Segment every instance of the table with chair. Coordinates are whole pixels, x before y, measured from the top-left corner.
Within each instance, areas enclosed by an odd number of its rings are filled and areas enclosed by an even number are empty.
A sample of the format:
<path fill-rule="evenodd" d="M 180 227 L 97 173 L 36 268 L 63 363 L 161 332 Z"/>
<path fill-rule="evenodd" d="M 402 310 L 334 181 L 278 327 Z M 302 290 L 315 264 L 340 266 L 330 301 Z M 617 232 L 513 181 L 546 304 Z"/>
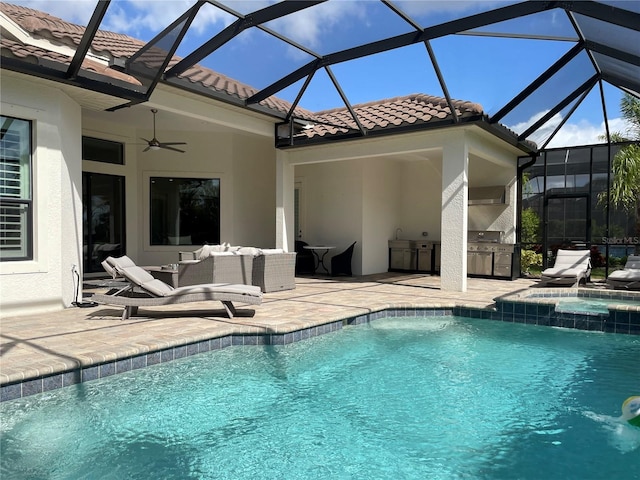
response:
<path fill-rule="evenodd" d="M 324 259 L 329 251 L 336 248 L 335 246 L 331 246 L 319 245 L 316 246 L 312 245 L 307 245 L 302 248 L 311 251 L 314 255 L 316 259 L 314 273 L 318 273 L 318 270 L 321 266 L 327 275 L 330 273 L 325 264 L 324 263 Z"/>

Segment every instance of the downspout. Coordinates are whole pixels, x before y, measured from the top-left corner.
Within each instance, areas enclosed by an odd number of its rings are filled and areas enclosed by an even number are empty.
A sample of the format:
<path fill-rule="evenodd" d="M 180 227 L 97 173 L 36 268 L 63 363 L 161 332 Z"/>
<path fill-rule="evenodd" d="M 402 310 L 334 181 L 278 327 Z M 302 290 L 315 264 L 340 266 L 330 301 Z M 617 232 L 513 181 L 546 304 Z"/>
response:
<path fill-rule="evenodd" d="M 523 176 L 524 170 L 534 165 L 538 158 L 538 152 L 531 155 L 532 159 L 524 164 L 518 166 L 517 171 L 518 184 L 517 189 L 518 198 L 517 221 L 517 225 L 521 227 L 522 209 L 522 192 Z M 516 243 L 520 245 L 521 239 L 521 228 L 518 228 L 516 230 Z"/>
<path fill-rule="evenodd" d="M 518 182 L 517 187 L 517 199 L 516 220 L 517 224 L 516 233 L 516 253 L 521 256 L 522 247 L 521 242 L 522 212 L 523 176 L 524 170 L 535 164 L 538 158 L 538 152 L 531 154 L 531 160 L 517 167 L 517 178 Z M 522 276 L 522 271 L 520 267 L 520 272 L 518 272 L 518 277 Z M 518 265 L 522 265 L 520 259 L 518 259 Z"/>

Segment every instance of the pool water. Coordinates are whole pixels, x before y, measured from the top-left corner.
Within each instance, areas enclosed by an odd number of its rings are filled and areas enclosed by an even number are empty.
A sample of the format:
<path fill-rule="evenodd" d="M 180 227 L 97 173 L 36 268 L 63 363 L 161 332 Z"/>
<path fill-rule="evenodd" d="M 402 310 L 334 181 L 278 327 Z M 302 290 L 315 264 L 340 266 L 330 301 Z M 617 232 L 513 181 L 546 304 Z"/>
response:
<path fill-rule="evenodd" d="M 621 300 L 608 298 L 588 297 L 567 297 L 559 299 L 557 310 L 575 312 L 602 313 L 609 313 L 608 305 L 619 305 L 640 306 L 639 301 L 627 300 Z"/>
<path fill-rule="evenodd" d="M 234 347 L 0 404 L 0 476 L 9 479 L 494 479 L 640 478 L 640 429 L 618 420 L 621 404 L 630 395 L 640 395 L 640 337 L 597 333 L 450 317 L 384 319 L 286 346 Z"/>

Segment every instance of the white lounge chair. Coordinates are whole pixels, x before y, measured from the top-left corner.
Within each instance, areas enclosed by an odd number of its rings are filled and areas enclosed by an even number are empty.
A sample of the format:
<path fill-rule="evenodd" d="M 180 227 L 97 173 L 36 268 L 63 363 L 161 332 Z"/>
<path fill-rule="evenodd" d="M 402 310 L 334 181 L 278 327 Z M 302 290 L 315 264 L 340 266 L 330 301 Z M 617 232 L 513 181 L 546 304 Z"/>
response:
<path fill-rule="evenodd" d="M 233 302 L 257 305 L 261 303 L 262 293 L 259 287 L 250 285 L 226 284 L 203 284 L 174 288 L 160 280 L 154 278 L 150 273 L 139 267 L 127 255 L 118 258 L 108 257 L 102 264 L 104 269 L 113 277 L 122 277 L 130 284 L 110 294 L 93 294 L 92 300 L 99 303 L 124 307 L 122 318 L 124 320 L 137 313 L 138 307 L 145 307 L 193 302 L 212 301 L 221 301 L 230 319 L 237 313 Z"/>
<path fill-rule="evenodd" d="M 629 255 L 626 263 L 624 269 L 612 272 L 608 277 L 606 281 L 611 288 L 618 289 L 640 290 L 640 255 Z"/>
<path fill-rule="evenodd" d="M 541 281 L 538 286 L 577 286 L 582 282 L 586 282 L 590 278 L 591 268 L 590 250 L 566 250 L 558 249 L 554 267 L 545 269 L 542 273 Z"/>

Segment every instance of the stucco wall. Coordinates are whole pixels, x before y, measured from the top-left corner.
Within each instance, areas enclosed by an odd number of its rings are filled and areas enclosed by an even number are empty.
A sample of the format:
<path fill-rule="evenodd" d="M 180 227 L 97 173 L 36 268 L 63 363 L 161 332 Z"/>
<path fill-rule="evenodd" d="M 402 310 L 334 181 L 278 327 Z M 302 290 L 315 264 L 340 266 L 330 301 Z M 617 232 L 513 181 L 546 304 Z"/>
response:
<path fill-rule="evenodd" d="M 388 260 L 388 240 L 394 236 L 401 210 L 401 194 L 402 190 L 401 169 L 403 162 L 379 159 L 370 159 L 365 162 L 364 175 L 363 238 L 360 246 L 362 257 L 361 273 L 365 275 L 387 271 L 389 267 Z"/>
<path fill-rule="evenodd" d="M 504 243 L 515 243 L 516 208 L 517 204 L 517 189 L 515 179 L 517 173 L 515 161 L 511 167 L 506 167 L 494 164 L 483 159 L 474 158 L 469 167 L 470 173 L 469 183 L 471 187 L 503 185 L 507 186 L 506 194 L 507 202 L 503 205 L 469 205 L 468 230 L 491 230 L 504 232 Z"/>
<path fill-rule="evenodd" d="M 33 121 L 34 154 L 33 158 L 34 256 L 33 261 L 0 262 L 0 308 L 3 315 L 27 314 L 56 310 L 70 305 L 75 298 L 75 287 L 72 266 L 80 267 L 82 247 L 81 164 L 81 111 L 78 105 L 61 92 L 38 83 L 22 80 L 18 81 L 8 76 L 2 78 L 2 114 Z"/>
<path fill-rule="evenodd" d="M 272 248 L 276 247 L 275 230 L 275 202 L 276 197 L 275 160 L 276 154 L 272 139 L 239 135 L 234 135 L 232 155 L 233 187 L 233 218 L 232 235 L 233 243 L 239 245 L 248 245 L 265 248 Z"/>
<path fill-rule="evenodd" d="M 402 179 L 401 200 L 400 209 L 398 213 L 398 227 L 403 229 L 401 238 L 410 239 L 423 239 L 422 232 L 428 232 L 427 240 L 440 240 L 441 218 L 440 198 L 442 171 L 442 161 L 438 160 L 427 160 L 404 162 L 400 163 Z"/>
<path fill-rule="evenodd" d="M 202 178 L 221 178 L 221 240 L 236 245 L 251 245 L 265 247 L 275 247 L 275 149 L 270 139 L 254 135 L 244 135 L 218 131 L 196 132 L 163 130 L 162 137 L 186 141 L 185 154 L 163 150 L 143 152 L 139 137 L 149 138 L 149 131 L 142 129 L 132 129 L 109 120 L 106 113 L 104 120 L 89 116 L 83 121 L 83 134 L 125 143 L 125 166 L 85 161 L 83 167 L 85 171 L 125 176 L 126 214 L 126 253 L 140 265 L 154 265 L 177 262 L 179 250 L 188 250 L 193 247 L 179 246 L 151 246 L 149 238 L 149 179 L 153 176 L 168 176 Z"/>
<path fill-rule="evenodd" d="M 329 267 L 330 263 L 329 258 L 334 254 L 339 253 L 355 241 L 357 242 L 352 261 L 353 274 L 361 274 L 361 250 L 363 230 L 363 160 L 348 161 L 296 166 L 295 177 L 304 179 L 306 210 L 306 233 L 302 239 L 310 244 L 335 246 L 337 248 L 326 256 L 325 264 Z"/>

